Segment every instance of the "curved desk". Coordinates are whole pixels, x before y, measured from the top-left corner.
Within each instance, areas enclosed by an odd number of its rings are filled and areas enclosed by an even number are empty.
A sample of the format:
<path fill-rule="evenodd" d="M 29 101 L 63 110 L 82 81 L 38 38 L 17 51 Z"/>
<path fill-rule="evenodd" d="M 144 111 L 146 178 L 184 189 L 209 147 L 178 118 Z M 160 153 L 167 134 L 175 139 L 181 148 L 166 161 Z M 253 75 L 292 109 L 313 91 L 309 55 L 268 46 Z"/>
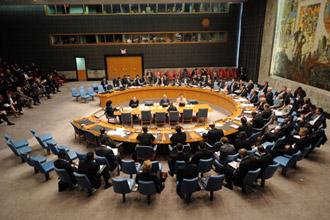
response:
<path fill-rule="evenodd" d="M 152 99 L 160 99 L 164 93 L 170 98 L 175 98 L 182 94 L 188 99 L 194 99 L 215 105 L 223 108 L 231 113 L 229 117 L 215 121 L 216 127 L 223 129 L 225 135 L 229 135 L 237 132 L 237 129 L 240 124 L 239 116 L 249 114 L 243 112 L 246 110 L 250 111 L 255 109 L 246 101 L 237 96 L 236 100 L 229 96 L 221 92 L 213 90 L 187 87 L 179 87 L 172 86 L 168 87 L 154 87 L 132 88 L 122 91 L 117 91 L 107 94 L 100 94 L 96 95 L 100 98 L 100 105 L 104 108 L 106 101 L 111 100 L 115 106 L 127 102 L 134 96 L 141 100 Z M 81 118 L 73 121 L 74 125 L 83 130 L 87 130 L 98 136 L 100 128 L 105 128 L 110 138 L 117 141 L 134 143 L 138 143 L 136 139 L 137 135 L 142 132 L 140 128 L 125 127 L 119 124 L 111 124 L 99 119 L 93 115 Z M 151 127 L 148 131 L 156 137 L 155 144 L 170 144 L 170 136 L 175 132 L 174 128 Z M 203 140 L 202 133 L 206 133 L 208 128 L 208 124 L 198 124 L 184 129 L 187 134 L 187 142 L 197 142 Z"/>

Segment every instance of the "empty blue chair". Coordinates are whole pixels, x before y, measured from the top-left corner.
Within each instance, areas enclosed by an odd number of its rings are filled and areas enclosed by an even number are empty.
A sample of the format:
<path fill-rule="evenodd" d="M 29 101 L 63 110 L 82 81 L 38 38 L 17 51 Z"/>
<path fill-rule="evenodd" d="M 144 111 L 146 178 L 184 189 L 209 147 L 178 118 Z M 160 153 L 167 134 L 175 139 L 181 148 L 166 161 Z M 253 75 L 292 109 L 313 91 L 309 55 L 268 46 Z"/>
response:
<path fill-rule="evenodd" d="M 198 165 L 198 173 L 199 171 L 201 173 L 201 177 L 203 177 L 204 173 L 209 172 L 211 170 L 213 163 L 213 158 L 208 158 L 210 159 L 200 159 Z"/>
<path fill-rule="evenodd" d="M 15 140 L 12 138 L 7 134 L 5 134 L 4 137 L 6 141 L 9 140 L 11 141 L 16 148 L 19 148 L 28 146 L 29 144 L 27 140 Z"/>
<path fill-rule="evenodd" d="M 136 163 L 132 160 L 121 160 L 121 162 L 122 172 L 123 172 L 130 175 L 130 178 L 134 177 L 133 176 L 133 174 L 137 174 L 139 171 L 141 166 L 140 163 Z"/>
<path fill-rule="evenodd" d="M 113 190 L 115 193 L 119 193 L 122 194 L 123 199 L 123 203 L 127 202 L 126 201 L 126 194 L 131 193 L 135 185 L 135 181 L 134 179 L 120 178 L 113 178 L 112 180 Z"/>
<path fill-rule="evenodd" d="M 87 90 L 87 95 L 89 95 L 92 99 L 93 100 L 94 100 L 95 94 L 95 93 L 92 87 L 88 87 Z"/>
<path fill-rule="evenodd" d="M 20 156 L 23 154 L 30 154 L 28 153 L 32 152 L 32 148 L 28 146 L 22 147 L 17 149 L 10 140 L 8 141 L 6 141 L 8 147 L 12 150 L 15 155 L 21 157 L 22 161 L 23 162 L 24 162 L 23 158 Z"/>
<path fill-rule="evenodd" d="M 33 135 L 34 137 L 38 137 L 41 141 L 45 142 L 50 140 L 53 139 L 52 135 L 48 133 L 44 134 L 40 134 L 34 130 L 32 128 L 30 131 Z"/>
<path fill-rule="evenodd" d="M 207 177 L 209 178 L 203 179 L 201 180 L 201 184 L 204 188 L 205 190 L 210 192 L 210 199 L 212 202 L 213 198 L 214 191 L 218 191 L 218 190 L 222 189 L 222 187 L 224 179 L 224 175 L 222 174 L 223 175 L 211 176 Z"/>
<path fill-rule="evenodd" d="M 95 146 L 95 148 L 98 144 L 98 141 L 97 136 L 93 134 L 93 133 L 86 130 L 83 130 L 83 131 L 85 138 L 87 146 L 90 145 Z"/>
<path fill-rule="evenodd" d="M 88 178 L 85 174 L 80 174 L 75 172 L 72 174 L 74 174 L 76 181 L 77 179 L 77 184 L 83 189 L 87 191 L 87 195 L 89 196 L 92 195 L 93 191 L 94 191 L 92 186 Z"/>
<path fill-rule="evenodd" d="M 39 172 L 43 173 L 45 176 L 46 181 L 48 181 L 50 178 L 49 173 L 54 170 L 54 165 L 53 161 L 46 161 L 43 163 L 39 162 L 41 161 L 35 160 L 32 159 L 32 160 Z"/>
<path fill-rule="evenodd" d="M 76 152 L 76 154 L 79 160 L 85 160 L 87 156 L 87 154 L 85 153 Z"/>
<path fill-rule="evenodd" d="M 254 170 L 252 170 L 248 171 L 243 180 L 242 187 L 242 192 L 244 193 L 248 192 L 246 190 L 248 186 L 254 185 L 253 184 L 257 178 L 261 170 L 259 167 L 258 169 Z"/>
<path fill-rule="evenodd" d="M 72 97 L 76 98 L 76 100 L 77 102 L 80 96 L 80 94 L 78 90 L 76 89 L 78 88 L 73 88 L 72 87 L 71 92 Z"/>
<path fill-rule="evenodd" d="M 79 89 L 81 99 L 85 101 L 85 102 L 90 98 L 92 97 L 85 91 L 84 87 L 80 87 L 80 91 Z"/>
<path fill-rule="evenodd" d="M 98 85 L 98 91 L 99 95 L 100 93 L 104 93 L 105 91 L 102 85 Z"/>
<path fill-rule="evenodd" d="M 188 204 L 190 201 L 192 193 L 197 191 L 198 189 L 198 177 L 191 179 L 183 179 L 181 186 L 181 191 L 184 195 L 185 196 L 185 200 Z"/>
<path fill-rule="evenodd" d="M 55 171 L 59 177 L 61 181 L 67 184 L 72 188 L 73 186 L 74 185 L 70 176 L 65 169 L 59 169 L 55 167 L 55 169 L 54 167 Z"/>
<path fill-rule="evenodd" d="M 275 163 L 268 165 L 266 169 L 264 171 L 261 176 L 261 186 L 264 187 L 265 183 L 266 180 L 271 178 L 275 173 L 279 166 L 279 164 L 278 163 Z"/>
<path fill-rule="evenodd" d="M 142 194 L 147 196 L 147 201 L 149 205 L 151 200 L 151 195 L 155 195 L 157 192 L 155 185 L 156 184 L 152 181 L 143 181 L 139 180 L 138 183 L 138 191 Z"/>
<path fill-rule="evenodd" d="M 96 154 L 95 158 L 95 162 L 96 160 L 97 164 L 101 165 L 105 165 L 110 169 L 111 168 L 109 163 L 106 157 L 101 156 L 97 156 Z"/>
<path fill-rule="evenodd" d="M 21 158 L 26 162 L 27 162 L 27 164 L 34 168 L 34 172 L 37 173 L 39 172 L 33 161 L 37 160 L 38 161 L 41 163 L 42 163 L 46 162 L 47 158 L 40 155 L 32 156 L 27 155 L 29 154 L 21 154 Z"/>
<path fill-rule="evenodd" d="M 74 124 L 71 122 L 70 122 L 74 129 L 75 133 L 75 140 L 78 136 L 78 140 L 80 144 L 81 142 L 81 138 L 82 140 L 85 136 L 84 137 L 84 132 Z"/>
<path fill-rule="evenodd" d="M 53 154 L 58 155 L 58 154 L 60 150 L 64 150 L 66 153 L 67 159 L 71 161 L 72 161 L 78 158 L 76 153 L 68 148 L 68 147 L 62 145 L 58 145 L 55 140 L 50 140 L 52 141 L 47 141 L 46 143 L 48 147 L 52 152 Z"/>
<path fill-rule="evenodd" d="M 279 164 L 282 168 L 282 174 L 285 176 L 287 176 L 287 170 L 290 168 L 294 167 L 298 159 L 301 154 L 301 151 L 296 152 L 296 153 L 289 157 L 283 156 L 278 156 L 273 159 L 273 161 Z"/>

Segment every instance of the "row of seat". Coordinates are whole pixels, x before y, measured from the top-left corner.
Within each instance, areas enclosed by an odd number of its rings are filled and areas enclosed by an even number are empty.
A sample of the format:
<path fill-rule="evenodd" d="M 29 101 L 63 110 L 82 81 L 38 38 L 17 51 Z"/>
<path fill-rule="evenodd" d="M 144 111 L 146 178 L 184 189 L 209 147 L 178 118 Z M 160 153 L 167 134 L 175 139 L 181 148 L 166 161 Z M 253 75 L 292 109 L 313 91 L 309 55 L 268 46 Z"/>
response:
<path fill-rule="evenodd" d="M 87 102 L 89 100 L 94 100 L 95 94 L 95 93 L 92 87 L 88 87 L 86 91 L 83 86 L 80 86 L 79 91 L 77 88 L 73 88 L 71 89 L 71 93 L 72 97 L 73 97 L 78 101 L 79 99 L 85 102 Z"/>

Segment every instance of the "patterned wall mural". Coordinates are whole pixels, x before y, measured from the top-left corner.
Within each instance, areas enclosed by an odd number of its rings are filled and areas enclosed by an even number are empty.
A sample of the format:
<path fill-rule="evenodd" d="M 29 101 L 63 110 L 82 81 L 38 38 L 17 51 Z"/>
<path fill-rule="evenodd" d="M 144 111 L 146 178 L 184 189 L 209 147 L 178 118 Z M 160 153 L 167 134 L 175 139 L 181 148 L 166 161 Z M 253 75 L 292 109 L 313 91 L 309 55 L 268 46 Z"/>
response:
<path fill-rule="evenodd" d="M 271 74 L 313 86 L 330 91 L 330 0 L 278 0 L 278 8 L 272 60 L 271 70 Z"/>

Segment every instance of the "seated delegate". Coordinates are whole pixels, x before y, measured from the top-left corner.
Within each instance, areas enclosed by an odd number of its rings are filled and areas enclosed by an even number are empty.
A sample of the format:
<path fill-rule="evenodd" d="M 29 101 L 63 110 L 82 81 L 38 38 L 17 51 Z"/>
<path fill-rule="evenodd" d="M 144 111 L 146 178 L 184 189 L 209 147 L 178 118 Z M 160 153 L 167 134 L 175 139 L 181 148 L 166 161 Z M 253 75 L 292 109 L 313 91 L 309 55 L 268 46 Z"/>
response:
<path fill-rule="evenodd" d="M 139 105 L 139 101 L 134 95 L 133 99 L 130 100 L 129 105 L 131 108 L 137 108 Z"/>

